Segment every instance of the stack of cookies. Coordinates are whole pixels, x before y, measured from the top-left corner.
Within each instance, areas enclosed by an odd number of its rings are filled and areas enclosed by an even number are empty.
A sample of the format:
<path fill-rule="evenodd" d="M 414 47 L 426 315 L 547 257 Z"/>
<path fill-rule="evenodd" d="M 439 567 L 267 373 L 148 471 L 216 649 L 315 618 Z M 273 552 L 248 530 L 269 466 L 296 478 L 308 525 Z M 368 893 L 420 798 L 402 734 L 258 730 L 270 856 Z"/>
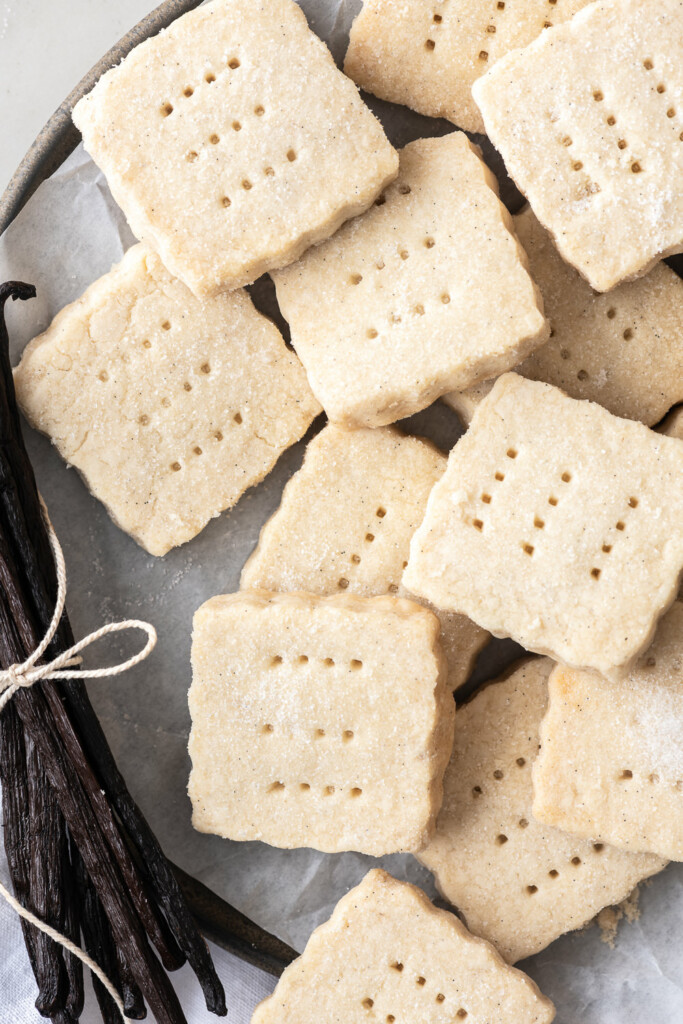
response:
<path fill-rule="evenodd" d="M 29 421 L 49 437 L 122 529 L 155 556 L 187 542 L 266 475 L 322 412 L 326 414 L 243 570 L 239 593 L 211 598 L 194 615 L 190 794 L 195 828 L 234 840 L 335 853 L 414 853 L 468 927 L 377 868 L 340 903 L 253 1018 L 255 1024 L 310 1024 L 314 1021 L 547 1024 L 553 1005 L 513 965 L 627 896 L 637 883 L 683 857 L 683 603 L 676 600 L 683 561 L 683 293 L 680 277 L 661 259 L 683 250 L 683 8 L 679 0 L 507 0 L 487 5 L 466 0 L 366 0 L 353 26 L 343 75 L 293 0 L 212 0 L 132 52 L 75 108 L 74 119 L 140 243 L 29 345 L 15 374 L 19 401 Z M 449 120 L 461 130 L 412 142 L 396 153 L 353 82 L 379 97 Z M 394 424 L 443 398 L 468 427 L 449 455 Z M 462 699 L 477 656 L 492 637 L 513 638 L 528 653 L 504 674 Z M 529 205 L 512 217 L 499 198 L 496 179 L 466 132 L 487 132 Z M 269 272 L 292 347 L 244 288 Z"/>

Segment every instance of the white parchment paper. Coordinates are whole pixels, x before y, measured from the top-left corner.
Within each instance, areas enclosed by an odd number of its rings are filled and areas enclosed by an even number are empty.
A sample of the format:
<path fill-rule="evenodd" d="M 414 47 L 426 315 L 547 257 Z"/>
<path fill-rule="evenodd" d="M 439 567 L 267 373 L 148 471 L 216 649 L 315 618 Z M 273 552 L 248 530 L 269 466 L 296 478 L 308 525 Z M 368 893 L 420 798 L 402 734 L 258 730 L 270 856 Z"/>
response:
<path fill-rule="evenodd" d="M 101 504 L 91 497 L 77 474 L 65 466 L 47 440 L 26 428 L 27 442 L 40 487 L 65 551 L 69 575 L 68 608 L 78 637 L 113 619 L 140 617 L 156 624 L 160 645 L 148 661 L 120 679 L 90 685 L 90 693 L 129 785 L 172 860 L 257 922 L 300 950 L 314 927 L 327 918 L 336 902 L 376 861 L 357 854 L 323 855 L 309 850 L 279 851 L 258 843 L 235 843 L 193 832 L 186 789 L 189 766 L 187 752 L 190 631 L 193 611 L 208 597 L 237 590 L 241 567 L 256 543 L 261 526 L 278 506 L 284 483 L 301 464 L 305 441 L 288 451 L 262 485 L 248 492 L 232 511 L 213 521 L 194 541 L 158 560 L 148 555 L 112 523 Z M 561 939 L 522 966 L 557 1004 L 559 1024 L 681 1024 L 683 1018 L 683 866 L 674 864 L 642 890 L 640 920 L 621 926 L 614 951 L 603 942 L 596 926 Z M 0 241 L 0 280 L 15 279 L 36 283 L 39 297 L 30 303 L 13 303 L 7 309 L 15 363 L 27 341 L 47 325 L 54 314 L 118 261 L 133 239 L 100 174 L 80 147 L 51 179 L 45 182 Z M 338 62 L 344 55 L 351 21 L 361 0 L 300 0 L 313 29 L 328 41 Z M 442 135 L 453 127 L 368 98 L 397 147 L 421 135 Z M 439 403 L 414 419 L 414 427 L 448 450 L 460 433 L 455 416 Z M 436 895 L 430 874 L 409 855 L 383 858 L 383 864 L 395 875 L 419 884 L 432 898 Z M 510 657 L 510 644 L 496 642 L 481 658 L 477 678 L 489 676 Z M 255 301 L 268 313 L 277 316 L 267 281 L 254 287 Z M 131 651 L 115 639 L 107 642 L 101 656 L 116 658 Z M 503 180 L 502 196 L 514 204 L 514 190 Z M 484 151 L 500 175 L 501 165 L 489 148 Z"/>

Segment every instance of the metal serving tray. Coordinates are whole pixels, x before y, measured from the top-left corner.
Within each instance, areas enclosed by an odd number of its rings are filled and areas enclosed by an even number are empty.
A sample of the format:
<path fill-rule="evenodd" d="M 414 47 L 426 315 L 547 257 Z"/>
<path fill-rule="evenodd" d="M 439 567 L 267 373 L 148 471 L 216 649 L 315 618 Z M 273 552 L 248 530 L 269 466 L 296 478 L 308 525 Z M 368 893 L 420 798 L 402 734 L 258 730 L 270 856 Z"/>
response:
<path fill-rule="evenodd" d="M 135 46 L 158 32 L 184 13 L 199 6 L 202 0 L 165 0 L 126 35 L 92 68 L 58 108 L 41 131 L 21 163 L 0 200 L 0 235 L 4 232 L 39 186 L 59 168 L 80 142 L 80 135 L 71 120 L 71 112 L 76 103 L 91 90 L 101 75 L 124 58 Z M 176 868 L 177 875 L 192 910 L 202 931 L 207 937 L 232 953 L 274 975 L 278 975 L 298 955 L 292 948 L 254 923 L 190 875 Z M 499 673 L 504 666 L 521 653 L 521 649 L 509 641 L 491 644 L 466 689 L 470 693 L 481 681 Z M 476 136 L 475 141 L 482 147 L 487 163 L 495 169 L 500 181 L 501 198 L 514 213 L 522 205 L 523 199 L 507 177 L 499 156 L 484 136 Z M 453 127 L 445 122 L 432 122 L 434 129 L 426 134 L 442 134 Z M 683 255 L 666 260 L 683 278 Z M 269 305 L 265 292 L 258 304 Z M 286 331 L 286 326 L 281 320 L 279 325 Z M 258 295 L 264 290 L 257 284 Z"/>

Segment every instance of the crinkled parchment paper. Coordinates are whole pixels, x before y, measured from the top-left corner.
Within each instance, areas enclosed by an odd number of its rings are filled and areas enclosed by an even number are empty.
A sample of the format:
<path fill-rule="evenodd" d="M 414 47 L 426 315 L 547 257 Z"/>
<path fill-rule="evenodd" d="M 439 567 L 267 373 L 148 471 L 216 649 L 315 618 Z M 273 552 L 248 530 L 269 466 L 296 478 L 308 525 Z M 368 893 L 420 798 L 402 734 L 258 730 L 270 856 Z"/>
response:
<path fill-rule="evenodd" d="M 359 854 L 323 855 L 308 850 L 280 851 L 258 843 L 235 843 L 193 832 L 186 789 L 189 766 L 186 746 L 190 722 L 187 706 L 191 620 L 194 610 L 208 597 L 237 589 L 241 567 L 256 543 L 261 526 L 276 508 L 285 482 L 302 462 L 304 442 L 287 451 L 266 481 L 245 495 L 236 508 L 214 520 L 195 540 L 160 559 L 152 558 L 113 525 L 101 504 L 91 497 L 75 471 L 66 468 L 48 441 L 27 429 L 28 445 L 39 483 L 65 551 L 69 575 L 69 608 L 76 635 L 82 636 L 109 620 L 134 617 L 151 620 L 159 631 L 159 645 L 150 659 L 122 678 L 90 685 L 90 692 L 124 774 L 171 859 L 267 929 L 301 950 L 312 928 L 327 918 L 338 899 L 375 862 Z M 603 942 L 597 927 L 565 937 L 523 965 L 558 1006 L 558 1024 L 678 1024 L 683 1018 L 683 867 L 674 864 L 642 891 L 640 920 L 620 927 L 614 950 Z M 81 147 L 42 187 L 0 241 L 0 279 L 21 279 L 37 284 L 37 300 L 9 305 L 8 314 L 16 362 L 25 343 L 48 324 L 54 314 L 118 261 L 133 239 L 102 178 Z M 301 0 L 314 30 L 329 42 L 338 62 L 343 58 L 350 23 L 361 0 Z M 370 99 L 396 146 L 422 135 L 445 134 L 452 126 Z M 440 403 L 414 419 L 413 427 L 448 449 L 460 433 L 455 416 Z M 421 885 L 434 898 L 435 892 L 429 873 L 411 857 L 396 855 L 382 861 L 393 874 Z M 488 648 L 476 675 L 483 679 L 509 658 L 510 645 L 497 643 Z M 130 654 L 130 639 L 104 643 L 101 658 Z M 273 314 L 272 290 L 262 283 L 254 291 L 258 303 Z M 514 203 L 514 190 L 504 184 L 503 197 Z"/>

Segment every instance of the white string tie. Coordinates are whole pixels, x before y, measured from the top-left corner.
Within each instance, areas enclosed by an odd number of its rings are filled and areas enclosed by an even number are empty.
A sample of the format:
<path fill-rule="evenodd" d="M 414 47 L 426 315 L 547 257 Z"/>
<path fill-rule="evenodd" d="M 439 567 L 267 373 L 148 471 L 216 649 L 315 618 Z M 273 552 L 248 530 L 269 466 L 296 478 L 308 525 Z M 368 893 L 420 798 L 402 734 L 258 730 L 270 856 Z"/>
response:
<path fill-rule="evenodd" d="M 44 679 L 91 679 L 112 677 L 124 673 L 146 659 L 156 645 L 157 635 L 155 628 L 150 623 L 133 619 L 107 624 L 85 637 L 49 662 L 37 665 L 55 636 L 64 611 L 66 596 L 66 570 L 63 551 L 47 514 L 47 510 L 41 498 L 42 506 L 55 563 L 58 587 L 55 609 L 49 626 L 40 644 L 22 664 L 15 664 L 0 672 L 0 712 L 20 687 L 29 687 Z M 80 652 L 109 634 L 131 629 L 139 629 L 147 633 L 147 642 L 141 651 L 120 664 L 97 669 L 73 671 L 73 667 L 81 664 Z"/>
<path fill-rule="evenodd" d="M 146 659 L 157 643 L 157 634 L 153 624 L 133 619 L 108 624 L 93 632 L 47 663 L 37 664 L 54 638 L 64 611 L 67 590 L 65 561 L 61 546 L 49 518 L 46 506 L 41 498 L 41 503 L 55 564 L 58 588 L 54 612 L 49 626 L 40 644 L 24 662 L 15 664 L 0 672 L 0 712 L 20 688 L 29 688 L 41 680 L 65 679 L 106 678 L 122 674 Z M 75 666 L 82 664 L 81 652 L 106 635 L 138 628 L 147 634 L 147 642 L 141 651 L 120 664 L 96 669 L 74 671 Z M 44 933 L 86 965 L 100 981 L 116 1004 L 123 1020 L 127 1020 L 123 1004 L 118 992 L 102 970 L 79 946 L 31 913 L 0 883 L 0 894 L 20 916 Z"/>

